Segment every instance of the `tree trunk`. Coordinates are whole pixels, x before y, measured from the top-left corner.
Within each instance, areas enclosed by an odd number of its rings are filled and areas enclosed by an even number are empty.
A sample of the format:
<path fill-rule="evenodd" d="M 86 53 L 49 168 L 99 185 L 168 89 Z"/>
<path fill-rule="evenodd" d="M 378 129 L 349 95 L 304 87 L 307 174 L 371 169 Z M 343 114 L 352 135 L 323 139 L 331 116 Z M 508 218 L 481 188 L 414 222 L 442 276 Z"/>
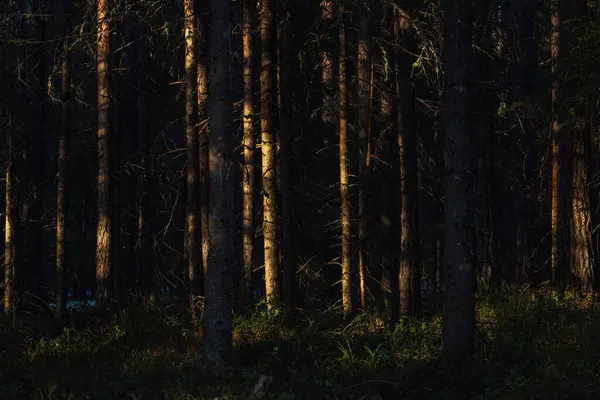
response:
<path fill-rule="evenodd" d="M 7 318 L 13 317 L 15 312 L 16 307 L 15 303 L 16 263 L 15 251 L 16 207 L 14 172 L 14 161 L 15 157 L 14 150 L 14 134 L 13 129 L 12 118 L 9 122 L 6 137 L 7 142 L 6 146 L 8 154 L 8 160 L 6 168 L 5 183 L 5 225 L 4 256 L 4 313 Z"/>
<path fill-rule="evenodd" d="M 231 122 L 233 111 L 229 85 L 230 81 L 229 43 L 231 15 L 231 3 L 220 0 L 210 0 L 211 27 L 210 44 L 210 73 L 209 90 L 211 94 L 209 101 L 209 127 L 210 131 L 209 156 L 210 178 L 209 185 L 210 207 L 210 233 L 209 242 L 210 248 L 205 286 L 204 340 L 206 357 L 213 370 L 220 371 L 230 363 L 232 344 L 232 296 L 233 274 L 237 257 L 231 250 L 235 245 L 235 223 L 236 207 L 233 200 L 235 188 L 238 183 L 234 172 L 235 148 L 234 136 L 231 130 Z"/>
<path fill-rule="evenodd" d="M 365 0 L 361 1 L 360 17 L 360 27 L 358 35 L 358 63 L 357 67 L 358 93 L 358 120 L 359 138 L 361 158 L 359 162 L 359 207 L 358 214 L 359 225 L 358 229 L 359 277 L 360 305 L 362 309 L 366 311 L 366 290 L 365 281 L 367 257 L 366 251 L 367 247 L 367 236 L 368 218 L 367 213 L 369 212 L 368 195 L 371 172 L 371 158 L 369 142 L 369 129 L 371 113 L 370 108 L 370 57 L 371 37 L 369 16 L 372 11 L 370 1 Z"/>
<path fill-rule="evenodd" d="M 390 325 L 393 329 L 399 320 L 400 302 L 398 245 L 397 244 L 399 237 L 399 210 L 395 206 L 400 192 L 398 185 L 399 172 L 400 168 L 397 129 L 398 118 L 394 113 L 398 106 L 394 99 L 396 90 L 394 81 L 396 72 L 388 70 L 383 72 L 384 85 L 380 92 L 380 101 L 382 126 L 381 139 L 382 152 L 381 177 L 380 225 L 382 233 L 382 246 L 379 306 L 381 310 L 385 304 L 385 295 L 389 295 L 390 317 Z M 383 65 L 393 65 L 392 44 L 384 54 Z M 392 18 L 386 21 L 386 31 L 392 32 L 390 23 Z M 393 39 L 390 34 L 388 42 L 393 44 Z"/>
<path fill-rule="evenodd" d="M 244 270 L 243 291 L 247 297 L 252 296 L 254 260 L 254 188 L 255 162 L 254 158 L 255 148 L 253 89 L 253 22 L 254 0 L 243 0 L 243 25 L 242 29 L 243 39 L 243 76 L 244 88 L 243 111 L 243 154 L 244 158 L 243 179 L 243 266 Z"/>
<path fill-rule="evenodd" d="M 197 74 L 196 51 L 196 22 L 195 2 L 191 0 L 184 0 L 185 70 L 185 120 L 186 142 L 186 205 L 188 264 L 190 307 L 192 318 L 197 323 L 199 308 L 198 300 L 199 292 L 201 258 L 201 238 L 198 197 L 199 193 L 199 148 L 197 124 Z"/>
<path fill-rule="evenodd" d="M 450 362 L 460 362 L 474 351 L 475 306 L 475 297 L 474 240 L 472 228 L 474 222 L 472 213 L 473 201 L 470 182 L 471 176 L 471 138 L 468 112 L 470 93 L 468 81 L 471 73 L 472 15 L 471 0 L 457 0 L 445 3 L 445 76 L 446 82 L 445 121 L 445 218 L 446 242 L 444 254 L 446 271 L 443 320 L 443 351 L 445 359 Z"/>
<path fill-rule="evenodd" d="M 65 316 L 66 311 L 68 284 L 68 272 L 66 260 L 67 230 L 66 232 L 68 188 L 67 181 L 68 142 L 70 127 L 71 105 L 71 54 L 69 41 L 65 39 L 62 58 L 61 97 L 62 119 L 59 134 L 58 154 L 57 163 L 57 200 L 56 223 L 56 308 L 57 319 L 61 320 Z M 71 16 L 67 14 L 65 31 L 67 35 L 71 33 Z M 66 14 L 70 13 L 71 8 L 66 1 L 67 6 L 65 8 Z"/>
<path fill-rule="evenodd" d="M 588 175 L 589 161 L 589 145 L 590 139 L 586 122 L 580 121 L 573 129 L 570 149 L 572 166 L 572 197 L 571 201 L 572 213 L 571 247 L 570 254 L 572 269 L 573 283 L 570 287 L 584 297 L 593 293 L 594 277 L 592 268 L 591 245 L 592 235 L 591 214 L 589 194 L 589 179 Z"/>
<path fill-rule="evenodd" d="M 322 0 L 320 5 L 322 10 L 322 22 L 323 26 L 322 33 L 324 36 L 323 51 L 321 55 L 321 82 L 324 92 L 321 115 L 321 123 L 324 130 L 333 123 L 333 108 L 332 99 L 334 72 L 334 64 L 332 52 L 332 40 L 329 35 L 334 16 L 334 4 L 333 0 Z"/>
<path fill-rule="evenodd" d="M 260 18 L 261 58 L 260 90 L 261 94 L 261 141 L 263 184 L 263 224 L 266 292 L 267 305 L 269 309 L 278 308 L 281 302 L 279 268 L 278 227 L 278 219 L 276 163 L 276 135 L 273 124 L 274 108 L 273 98 L 275 77 L 273 67 L 273 57 L 274 45 L 273 41 L 274 17 L 273 0 L 263 0 L 261 4 Z"/>
<path fill-rule="evenodd" d="M 198 34 L 199 39 L 198 50 L 198 66 L 197 73 L 198 97 L 199 153 L 200 195 L 200 219 L 202 247 L 202 259 L 203 273 L 205 274 L 208 263 L 209 239 L 209 210 L 208 206 L 209 202 L 208 196 L 209 180 L 209 154 L 208 150 L 209 142 L 208 117 L 208 94 L 209 72 L 208 43 L 208 11 L 205 2 L 201 2 L 202 6 L 198 18 Z"/>
<path fill-rule="evenodd" d="M 347 85 L 346 50 L 346 33 L 344 21 L 345 8 L 341 3 L 338 10 L 339 26 L 339 119 L 339 132 L 340 148 L 339 152 L 340 168 L 341 219 L 342 237 L 341 235 L 342 247 L 341 263 L 342 271 L 342 298 L 344 319 L 348 319 L 354 312 L 354 305 L 352 300 L 351 257 L 351 234 L 350 229 L 351 219 L 349 185 L 348 146 L 348 129 L 347 110 L 348 90 Z"/>
<path fill-rule="evenodd" d="M 294 156 L 293 145 L 295 134 L 295 129 L 293 119 L 293 110 L 294 94 L 297 92 L 294 79 L 299 73 L 293 38 L 293 20 L 295 10 L 290 6 L 289 10 L 284 10 L 282 17 L 283 23 L 279 48 L 281 60 L 280 69 L 280 138 L 281 142 L 280 157 L 280 180 L 282 216 L 283 284 L 283 296 L 286 307 L 291 310 L 295 310 L 296 306 L 297 292 L 296 267 L 294 193 L 294 180 L 293 176 L 294 164 Z"/>
<path fill-rule="evenodd" d="M 97 39 L 98 93 L 98 173 L 97 196 L 97 214 L 96 255 L 96 295 L 99 302 L 104 302 L 110 299 L 112 295 L 111 284 L 113 244 L 113 181 L 111 165 L 112 161 L 112 136 L 110 128 L 110 94 L 109 83 L 110 69 L 109 65 L 110 49 L 109 43 L 110 39 L 110 0 L 98 0 L 97 17 L 98 26 Z"/>
<path fill-rule="evenodd" d="M 398 11 L 399 14 L 395 24 L 396 32 L 399 48 L 396 53 L 396 93 L 398 104 L 398 141 L 400 160 L 401 215 L 400 222 L 400 263 L 399 267 L 400 297 L 400 313 L 417 317 L 420 313 L 420 283 L 421 279 L 419 255 L 418 198 L 417 153 L 417 137 L 415 115 L 415 98 L 411 80 L 412 59 L 410 53 L 412 47 L 410 35 L 410 21 L 407 15 L 402 11 Z"/>
<path fill-rule="evenodd" d="M 139 168 L 136 174 L 136 227 L 134 252 L 135 256 L 135 285 L 142 293 L 146 308 L 151 305 L 151 291 L 153 283 L 151 263 L 150 228 L 150 210 L 149 178 L 151 171 L 151 165 L 149 155 L 149 121 L 146 85 L 146 64 L 149 57 L 147 43 L 143 37 L 147 30 L 136 15 L 135 20 L 137 33 L 136 58 L 136 76 L 131 77 L 137 88 L 137 126 L 137 145 L 137 163 Z"/>

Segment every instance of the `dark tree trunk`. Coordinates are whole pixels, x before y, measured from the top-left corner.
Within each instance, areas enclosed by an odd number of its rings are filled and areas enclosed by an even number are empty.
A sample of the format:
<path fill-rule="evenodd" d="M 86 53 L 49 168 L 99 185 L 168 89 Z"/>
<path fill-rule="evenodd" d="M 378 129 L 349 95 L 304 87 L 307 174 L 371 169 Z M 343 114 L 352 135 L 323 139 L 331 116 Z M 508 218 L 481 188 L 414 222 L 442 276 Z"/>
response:
<path fill-rule="evenodd" d="M 67 205 L 68 193 L 67 172 L 68 152 L 69 148 L 68 143 L 70 128 L 71 104 L 71 53 L 69 40 L 65 39 L 62 56 L 61 101 L 62 118 L 59 135 L 57 166 L 57 201 L 56 224 L 56 313 L 59 321 L 65 316 L 66 311 L 68 284 L 67 249 L 67 235 L 66 224 L 68 213 Z M 67 35 L 71 34 L 71 16 L 67 14 L 65 29 Z M 65 1 L 65 13 L 70 15 L 69 1 Z"/>
<path fill-rule="evenodd" d="M 371 0 L 362 0 L 360 10 L 360 25 L 358 35 L 358 63 L 357 68 L 358 102 L 358 119 L 359 141 L 361 158 L 359 162 L 359 175 L 358 244 L 358 256 L 360 305 L 362 309 L 366 311 L 366 287 L 365 282 L 366 278 L 367 258 L 368 214 L 370 210 L 369 197 L 369 189 L 372 167 L 369 140 L 370 142 L 369 131 L 371 113 L 370 108 L 370 67 L 371 35 L 369 19 L 372 11 Z"/>
<path fill-rule="evenodd" d="M 186 141 L 186 226 L 187 239 L 189 291 L 190 301 L 190 309 L 193 321 L 198 322 L 199 314 L 200 276 L 201 272 L 201 237 L 199 211 L 199 147 L 197 123 L 197 74 L 196 47 L 197 25 L 195 5 L 194 0 L 184 0 L 184 7 L 185 68 L 185 119 Z"/>
<path fill-rule="evenodd" d="M 400 165 L 400 199 L 401 203 L 400 234 L 400 262 L 399 269 L 400 299 L 400 313 L 418 317 L 421 307 L 420 284 L 421 280 L 419 252 L 418 199 L 417 152 L 417 135 L 415 115 L 415 96 L 411 80 L 412 58 L 409 52 L 412 48 L 411 25 L 409 18 L 404 12 L 400 11 L 398 16 L 395 20 L 395 27 L 399 48 L 396 52 L 396 69 L 395 73 L 396 85 L 398 128 L 398 141 Z"/>
<path fill-rule="evenodd" d="M 210 44 L 210 72 L 209 91 L 211 95 L 209 99 L 209 127 L 210 131 L 209 154 L 210 179 L 209 184 L 210 209 L 209 222 L 211 228 L 209 242 L 210 248 L 205 286 L 204 339 L 206 357 L 213 370 L 218 372 L 230 363 L 232 347 L 232 297 L 233 275 L 237 256 L 231 250 L 235 245 L 235 224 L 236 206 L 233 201 L 235 189 L 237 184 L 235 172 L 235 144 L 231 121 L 233 112 L 230 88 L 230 66 L 229 43 L 226 39 L 230 37 L 231 10 L 230 3 L 219 0 L 210 0 L 211 27 Z"/>
<path fill-rule="evenodd" d="M 280 138 L 281 142 L 280 157 L 280 180 L 282 227 L 282 240 L 283 298 L 285 306 L 291 310 L 295 310 L 297 297 L 296 260 L 295 238 L 294 191 L 294 180 L 293 175 L 294 165 L 293 146 L 295 134 L 293 107 L 296 90 L 294 77 L 299 75 L 293 37 L 293 20 L 295 10 L 291 7 L 287 10 L 283 10 L 282 15 L 283 24 L 279 46 L 280 57 L 282 61 L 280 65 Z"/>
<path fill-rule="evenodd" d="M 474 352 L 475 302 L 474 235 L 472 229 L 474 220 L 472 211 L 473 203 L 471 175 L 472 169 L 471 163 L 472 155 L 469 119 L 468 115 L 470 94 L 469 82 L 471 70 L 472 29 L 471 25 L 472 7 L 470 0 L 457 0 L 445 3 L 445 72 L 446 86 L 445 115 L 445 218 L 446 242 L 444 254 L 446 271 L 443 322 L 443 350 L 445 359 L 450 362 L 459 362 Z"/>

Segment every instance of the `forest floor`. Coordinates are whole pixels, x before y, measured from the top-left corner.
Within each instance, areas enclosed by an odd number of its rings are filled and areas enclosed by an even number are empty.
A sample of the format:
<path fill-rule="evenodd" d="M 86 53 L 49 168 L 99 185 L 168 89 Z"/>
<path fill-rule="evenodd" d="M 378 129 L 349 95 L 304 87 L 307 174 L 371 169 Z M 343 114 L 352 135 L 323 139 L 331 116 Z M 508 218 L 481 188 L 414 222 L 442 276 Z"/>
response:
<path fill-rule="evenodd" d="M 419 320 L 403 319 L 393 332 L 385 328 L 385 316 L 361 312 L 351 324 L 342 325 L 338 309 L 321 312 L 299 311 L 293 324 L 287 315 L 267 313 L 260 307 L 234 319 L 234 368 L 226 378 L 214 379 L 204 370 L 201 350 L 183 313 L 172 308 L 156 309 L 149 313 L 133 309 L 110 313 L 90 311 L 73 314 L 70 328 L 59 328 L 40 317 L 22 318 L 9 326 L 0 326 L 0 399 L 233 399 L 246 399 L 262 375 L 273 377 L 265 399 L 591 399 L 600 397 L 600 306 L 573 299 L 558 300 L 552 296 L 534 296 L 530 291 L 506 289 L 478 299 L 477 318 L 478 322 L 476 356 L 462 371 L 448 370 L 440 361 L 442 325 L 434 295 L 427 303 L 428 316 Z"/>

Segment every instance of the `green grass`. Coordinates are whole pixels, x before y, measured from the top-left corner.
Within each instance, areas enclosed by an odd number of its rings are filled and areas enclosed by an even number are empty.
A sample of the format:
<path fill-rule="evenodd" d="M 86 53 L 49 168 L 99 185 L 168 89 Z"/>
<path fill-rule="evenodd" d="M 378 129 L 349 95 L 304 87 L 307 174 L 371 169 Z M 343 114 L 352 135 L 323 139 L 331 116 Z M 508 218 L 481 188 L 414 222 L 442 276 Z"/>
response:
<path fill-rule="evenodd" d="M 419 320 L 404 318 L 393 332 L 385 327 L 386 315 L 363 313 L 348 325 L 342 325 L 338 311 L 318 312 L 298 312 L 295 321 L 284 313 L 267 313 L 260 307 L 235 318 L 234 347 L 235 367 L 227 377 L 215 379 L 204 370 L 200 346 L 192 336 L 189 322 L 183 312 L 157 309 L 149 313 L 138 310 L 79 314 L 68 328 L 60 328 L 38 316 L 18 320 L 16 326 L 0 326 L 0 399 L 245 399 L 262 374 L 274 377 L 266 398 L 275 399 L 485 399 L 600 399 L 600 308 L 575 298 L 559 300 L 554 296 L 532 296 L 531 292 L 507 287 L 478 300 L 477 352 L 470 365 L 460 370 L 447 370 L 440 361 L 442 323 L 435 302 L 429 304 L 429 316 Z"/>

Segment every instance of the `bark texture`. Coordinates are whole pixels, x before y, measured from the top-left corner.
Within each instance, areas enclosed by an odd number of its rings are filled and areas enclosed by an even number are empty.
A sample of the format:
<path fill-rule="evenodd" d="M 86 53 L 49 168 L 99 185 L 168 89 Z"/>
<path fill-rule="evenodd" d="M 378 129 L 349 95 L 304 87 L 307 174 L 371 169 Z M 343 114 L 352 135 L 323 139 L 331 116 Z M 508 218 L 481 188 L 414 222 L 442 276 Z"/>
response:
<path fill-rule="evenodd" d="M 341 259 L 342 291 L 342 297 L 343 313 L 345 318 L 349 318 L 354 312 L 354 306 L 352 298 L 351 242 L 351 216 L 349 184 L 348 145 L 348 118 L 347 113 L 348 89 L 346 61 L 347 46 L 346 39 L 346 30 L 344 22 L 345 9 L 342 3 L 338 9 L 339 27 L 339 86 L 339 133 L 340 147 L 339 151 L 340 173 L 341 215 L 341 227 L 342 255 Z"/>
<path fill-rule="evenodd" d="M 278 308 L 281 304 L 279 261 L 278 228 L 278 198 L 276 154 L 277 150 L 277 138 L 273 123 L 274 117 L 274 97 L 275 74 L 273 62 L 274 58 L 274 9 L 273 0 L 261 0 L 260 21 L 261 59 L 260 88 L 261 110 L 261 140 L 263 195 L 263 225 L 266 293 L 266 301 L 269 309 Z"/>
<path fill-rule="evenodd" d="M 98 148 L 97 154 L 98 160 L 97 207 L 96 256 L 96 297 L 101 302 L 109 300 L 112 295 L 111 274 L 113 247 L 113 204 L 112 151 L 112 138 L 110 126 L 110 68 L 109 64 L 110 52 L 110 0 L 98 0 L 97 17 L 98 30 L 97 35 L 98 110 L 98 128 L 97 132 Z"/>

